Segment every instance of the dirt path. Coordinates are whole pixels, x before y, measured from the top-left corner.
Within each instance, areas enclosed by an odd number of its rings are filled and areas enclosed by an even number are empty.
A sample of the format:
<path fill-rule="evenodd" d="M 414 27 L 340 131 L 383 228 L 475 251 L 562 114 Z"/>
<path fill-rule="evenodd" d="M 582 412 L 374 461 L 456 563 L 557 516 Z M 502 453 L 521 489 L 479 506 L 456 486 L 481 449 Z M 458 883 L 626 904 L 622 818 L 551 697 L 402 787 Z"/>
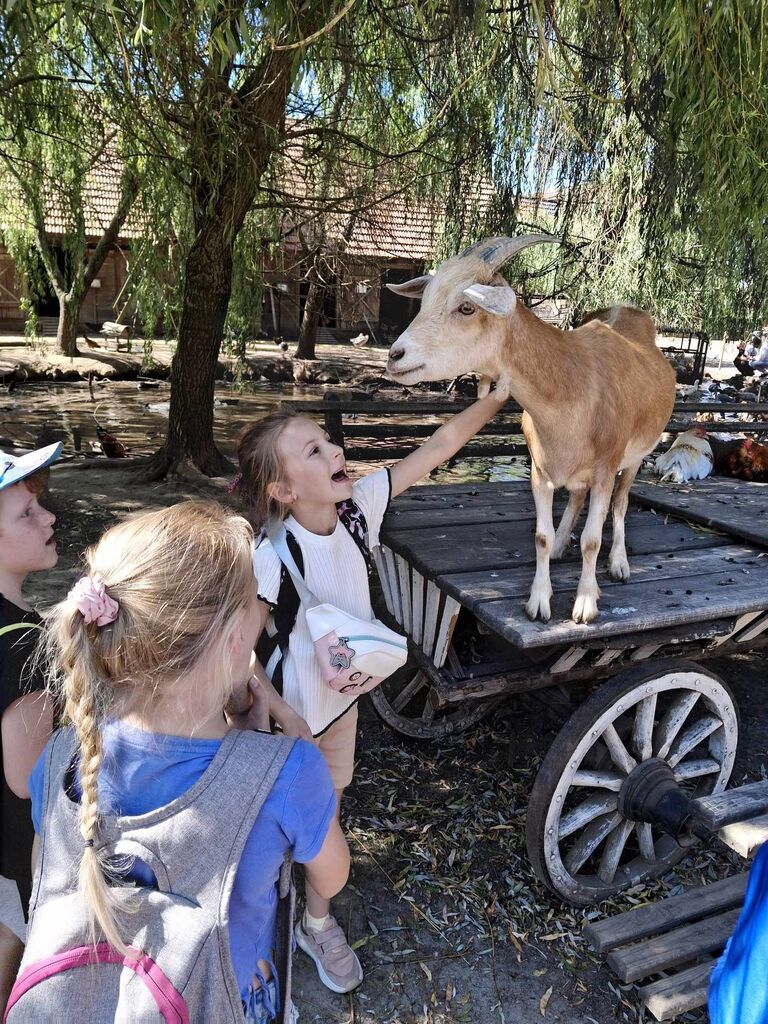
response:
<path fill-rule="evenodd" d="M 518 698 L 462 737 L 437 744 L 412 742 L 396 735 L 379 721 L 368 701 L 363 701 L 356 780 L 345 799 L 343 815 L 354 855 L 351 883 L 334 906 L 364 962 L 367 977 L 361 989 L 348 998 L 334 995 L 320 985 L 305 955 L 297 952 L 294 995 L 305 1023 L 340 1024 L 369 1021 L 378 1024 L 531 1024 L 546 1021 L 568 1024 L 604 1024 L 639 1020 L 632 987 L 622 990 L 580 938 L 585 920 L 673 892 L 681 883 L 711 880 L 734 868 L 729 854 L 701 848 L 680 869 L 654 884 L 587 912 L 569 908 L 550 896 L 534 879 L 525 854 L 524 827 L 527 799 L 538 764 L 560 724 L 555 713 L 547 714 L 546 703 Z M 79 469 L 71 464 L 54 470 L 51 496 L 60 542 L 60 566 L 44 580 L 34 580 L 28 593 L 43 606 L 61 597 L 76 576 L 78 553 L 108 525 L 129 512 L 200 496 L 222 497 L 222 491 L 204 482 L 179 478 L 155 486 L 138 485 L 124 469 Z M 742 741 L 734 781 L 764 776 L 768 767 L 768 714 L 765 699 L 768 659 L 754 656 L 711 663 L 734 688 L 742 711 Z M 704 1022 L 704 1014 L 693 1014 L 687 1020 Z"/>

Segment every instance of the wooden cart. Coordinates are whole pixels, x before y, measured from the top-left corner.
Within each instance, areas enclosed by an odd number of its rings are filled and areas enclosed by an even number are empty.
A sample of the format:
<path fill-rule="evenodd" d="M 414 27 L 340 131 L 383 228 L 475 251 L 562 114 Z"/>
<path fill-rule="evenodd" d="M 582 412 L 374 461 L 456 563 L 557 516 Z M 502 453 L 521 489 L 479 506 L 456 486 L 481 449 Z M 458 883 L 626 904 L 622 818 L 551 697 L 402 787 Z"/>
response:
<path fill-rule="evenodd" d="M 387 610 L 411 638 L 412 658 L 407 668 L 371 693 L 377 710 L 392 727 L 408 736 L 434 740 L 476 722 L 500 701 L 538 688 L 585 686 L 587 693 L 546 754 L 532 791 L 527 814 L 527 849 L 538 876 L 563 898 L 584 906 L 667 870 L 684 855 L 687 844 L 626 813 L 627 779 L 637 780 L 652 762 L 667 761 L 680 785 L 697 798 L 723 791 L 732 772 L 738 737 L 738 710 L 726 683 L 695 660 L 753 649 L 768 642 L 768 485 L 709 479 L 679 488 L 638 481 L 625 524 L 632 579 L 623 585 L 608 578 L 602 558 L 600 615 L 596 622 L 580 626 L 569 619 L 581 564 L 578 543 L 552 569 L 552 621 L 529 622 L 523 610 L 534 572 L 534 508 L 528 482 L 414 488 L 391 504 L 376 555 Z"/>

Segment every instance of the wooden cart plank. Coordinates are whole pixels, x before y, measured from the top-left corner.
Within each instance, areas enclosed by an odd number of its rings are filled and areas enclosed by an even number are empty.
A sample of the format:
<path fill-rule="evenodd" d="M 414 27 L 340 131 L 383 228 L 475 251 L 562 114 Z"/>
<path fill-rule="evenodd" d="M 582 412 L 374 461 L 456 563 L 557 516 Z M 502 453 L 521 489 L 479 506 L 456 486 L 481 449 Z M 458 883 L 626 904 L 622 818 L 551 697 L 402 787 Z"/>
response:
<path fill-rule="evenodd" d="M 639 988 L 638 994 L 642 1002 L 657 1021 L 667 1021 L 706 1004 L 710 977 L 715 961 L 707 960 L 675 975 L 660 980 Z"/>
<path fill-rule="evenodd" d="M 686 924 L 705 916 L 740 906 L 743 901 L 749 872 L 744 872 L 713 883 L 692 888 L 681 894 L 587 925 L 583 934 L 598 953 L 606 953 L 616 948 Z"/>
<path fill-rule="evenodd" d="M 768 841 L 768 813 L 746 821 L 737 822 L 725 826 L 719 830 L 718 835 L 721 841 L 731 849 L 745 859 L 751 859 L 762 845 Z"/>
<path fill-rule="evenodd" d="M 728 545 L 720 547 L 705 548 L 675 553 L 673 558 L 653 554 L 633 556 L 631 561 L 632 581 L 673 579 L 706 575 L 718 572 L 746 569 L 756 566 L 759 552 L 745 545 Z M 473 611 L 480 602 L 515 597 L 527 599 L 532 581 L 531 566 L 527 565 L 497 570 L 441 575 L 437 580 L 439 586 L 461 601 L 464 606 Z M 551 580 L 554 592 L 574 593 L 581 573 L 581 562 L 576 561 L 566 564 L 553 564 L 551 568 Z M 598 568 L 598 582 L 604 594 L 612 589 L 624 590 L 628 584 L 611 580 L 605 564 L 599 563 Z"/>
<path fill-rule="evenodd" d="M 698 798 L 695 802 L 697 817 L 713 832 L 727 825 L 746 820 L 768 813 L 768 781 L 760 781 L 710 796 Z"/>
<path fill-rule="evenodd" d="M 637 582 L 609 588 L 600 604 L 598 618 L 590 624 L 576 624 L 569 618 L 576 591 L 556 591 L 552 603 L 552 619 L 549 623 L 531 622 L 525 617 L 521 598 L 476 603 L 474 614 L 500 635 L 523 648 L 529 648 L 558 643 L 582 643 L 586 640 L 694 623 L 730 616 L 765 607 L 768 602 L 768 564 L 752 569 L 749 577 L 729 571 L 691 578 Z"/>
<path fill-rule="evenodd" d="M 447 574 L 479 570 L 493 570 L 535 563 L 534 530 L 529 521 L 490 523 L 486 521 L 471 531 L 464 525 L 450 525 L 432 529 L 399 529 L 397 523 L 388 516 L 382 529 L 382 541 L 409 560 L 430 580 Z M 733 543 L 721 535 L 696 530 L 675 519 L 665 524 L 664 518 L 645 511 L 630 511 L 626 518 L 627 549 L 630 559 L 636 555 L 668 551 L 679 552 Z M 574 544 L 564 553 L 563 562 L 581 560 L 579 546 Z M 603 541 L 606 554 L 610 545 L 610 525 L 606 524 Z"/>
<path fill-rule="evenodd" d="M 764 546 L 768 548 L 768 484 L 764 484 L 741 481 L 718 482 L 720 486 L 698 487 L 697 483 L 707 483 L 706 479 L 685 488 L 650 483 L 636 484 L 632 489 L 632 498 L 649 507 L 674 513 Z"/>
<path fill-rule="evenodd" d="M 741 911 L 737 908 L 676 929 L 634 945 L 620 947 L 610 952 L 606 961 L 623 982 L 633 982 L 658 972 L 694 960 L 700 956 L 722 950 L 734 929 Z"/>

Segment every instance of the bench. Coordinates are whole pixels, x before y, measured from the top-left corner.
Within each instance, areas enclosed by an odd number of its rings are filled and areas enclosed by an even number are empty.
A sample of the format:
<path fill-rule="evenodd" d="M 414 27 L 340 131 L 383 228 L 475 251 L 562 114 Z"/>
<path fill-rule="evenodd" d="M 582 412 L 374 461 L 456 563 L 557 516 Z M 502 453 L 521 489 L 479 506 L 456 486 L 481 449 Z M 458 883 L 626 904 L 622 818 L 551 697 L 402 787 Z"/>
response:
<path fill-rule="evenodd" d="M 121 340 L 125 339 L 127 343 L 126 352 L 130 353 L 132 351 L 131 342 L 131 329 L 129 325 L 121 324 L 117 322 L 104 322 L 99 332 L 107 339 L 114 338 L 116 342 L 117 352 L 121 351 L 120 345 Z"/>
<path fill-rule="evenodd" d="M 638 998 L 657 1021 L 667 1021 L 706 1004 L 710 973 L 734 929 L 742 908 L 748 875 L 746 871 L 714 883 L 688 889 L 683 893 L 586 926 L 584 935 L 597 952 L 606 956 L 607 963 L 624 984 L 638 983 Z M 760 845 L 768 840 L 768 782 L 758 782 L 694 801 L 697 821 L 743 857 L 751 857 Z"/>
<path fill-rule="evenodd" d="M 399 459 L 405 457 L 436 430 L 440 423 L 423 423 L 424 416 L 442 417 L 457 413 L 475 400 L 464 398 L 430 398 L 415 394 L 399 399 L 377 399 L 367 395 L 339 399 L 331 392 L 322 399 L 297 400 L 286 403 L 304 415 L 323 414 L 325 428 L 334 442 L 344 445 L 348 460 Z M 476 437 L 451 460 L 470 457 L 505 456 L 527 457 L 528 451 L 521 434 L 520 419 L 522 410 L 515 402 L 509 401 L 491 423 L 481 429 Z M 667 431 L 675 433 L 690 429 L 693 424 L 679 419 L 700 412 L 712 412 L 719 417 L 729 413 L 746 413 L 768 415 L 768 402 L 749 401 L 722 403 L 689 402 L 677 401 Z M 704 422 L 695 424 L 707 431 L 757 433 L 768 433 L 768 422 L 757 420 L 731 422 Z M 403 423 L 403 417 L 422 422 Z M 380 422 L 366 422 L 371 417 Z"/>

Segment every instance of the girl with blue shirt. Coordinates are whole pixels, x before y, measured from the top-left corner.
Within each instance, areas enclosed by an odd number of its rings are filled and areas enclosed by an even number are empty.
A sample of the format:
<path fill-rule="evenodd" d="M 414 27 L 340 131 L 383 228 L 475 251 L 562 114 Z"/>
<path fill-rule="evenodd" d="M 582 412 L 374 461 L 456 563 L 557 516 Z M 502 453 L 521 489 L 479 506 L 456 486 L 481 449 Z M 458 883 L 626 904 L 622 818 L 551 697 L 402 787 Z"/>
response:
<path fill-rule="evenodd" d="M 111 528 L 86 555 L 86 575 L 53 611 L 47 631 L 48 653 L 55 685 L 78 742 L 77 768 L 68 795 L 78 802 L 81 841 L 80 888 L 95 931 L 122 953 L 130 920 L 113 884 L 115 868 L 99 840 L 103 815 L 140 816 L 166 806 L 200 784 L 232 726 L 252 728 L 267 721 L 258 682 L 250 676 L 250 657 L 263 623 L 252 567 L 252 532 L 245 520 L 212 503 L 189 502 L 144 514 Z M 274 969 L 278 877 L 286 854 L 303 863 L 313 886 L 332 897 L 345 885 L 350 855 L 336 818 L 336 795 L 322 755 L 311 743 L 296 739 L 257 816 L 236 869 L 227 915 L 226 939 L 247 1022 L 274 1020 L 280 1000 Z M 30 779 L 34 823 L 44 859 L 47 840 L 46 755 L 44 751 Z M 136 858 L 122 880 L 152 887 L 154 877 L 147 864 Z M 32 908 L 30 940 L 34 939 L 36 906 Z M 62 1006 L 52 1019 L 67 1020 Z M 199 859 L 205 863 L 207 849 L 201 844 Z"/>

